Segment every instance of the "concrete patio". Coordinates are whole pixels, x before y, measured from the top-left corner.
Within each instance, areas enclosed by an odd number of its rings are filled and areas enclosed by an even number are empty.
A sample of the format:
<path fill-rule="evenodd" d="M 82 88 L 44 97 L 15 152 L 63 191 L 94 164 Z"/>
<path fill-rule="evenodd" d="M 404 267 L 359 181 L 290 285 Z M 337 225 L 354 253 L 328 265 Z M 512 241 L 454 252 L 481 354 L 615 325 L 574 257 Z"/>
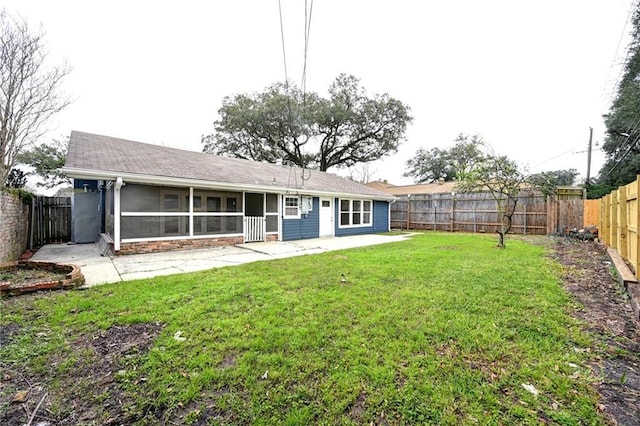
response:
<path fill-rule="evenodd" d="M 411 234 L 394 235 L 386 234 L 370 234 L 358 236 L 323 238 L 283 242 L 261 242 L 230 246 L 215 247 L 204 249 L 186 250 L 110 257 L 101 255 L 96 244 L 57 244 L 45 245 L 34 254 L 31 260 L 74 264 L 79 266 L 86 279 L 85 287 L 108 283 L 204 270 L 252 262 L 327 252 L 337 250 L 395 242 L 409 238 Z"/>

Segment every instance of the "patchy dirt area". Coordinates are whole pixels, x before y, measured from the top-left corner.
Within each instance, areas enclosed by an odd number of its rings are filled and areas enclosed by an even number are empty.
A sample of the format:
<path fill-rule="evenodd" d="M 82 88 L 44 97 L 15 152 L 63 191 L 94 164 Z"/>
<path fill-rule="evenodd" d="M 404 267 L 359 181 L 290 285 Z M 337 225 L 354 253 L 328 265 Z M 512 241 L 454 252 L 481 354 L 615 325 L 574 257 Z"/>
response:
<path fill-rule="evenodd" d="M 126 375 L 126 360 L 130 356 L 147 352 L 162 328 L 161 324 L 139 324 L 115 326 L 99 334 L 81 337 L 73 343 L 73 353 L 54 356 L 43 373 L 37 373 L 14 366 L 3 365 L 0 359 L 0 425 L 38 425 L 42 426 L 100 424 L 131 424 L 141 414 L 128 411 L 135 395 L 129 395 L 116 378 L 117 375 Z M 62 379 L 57 394 L 50 394 L 47 387 L 48 379 L 46 375 L 47 368 L 58 368 L 62 365 L 68 365 L 68 375 Z M 0 328 L 0 344 L 5 344 L 20 332 L 20 327 L 15 324 Z"/>
<path fill-rule="evenodd" d="M 14 268 L 0 272 L 0 282 L 7 282 L 16 286 L 25 286 L 37 283 L 51 281 L 56 281 L 65 278 L 66 274 L 65 272 L 57 271 L 52 271 L 45 269 L 38 269 L 16 266 Z"/>
<path fill-rule="evenodd" d="M 0 359 L 0 425 L 36 425 L 43 426 L 89 424 L 131 424 L 143 418 L 165 419 L 165 413 L 140 413 L 134 409 L 136 396 L 127 392 L 120 379 L 132 367 L 127 359 L 147 352 L 162 329 L 162 324 L 154 323 L 115 326 L 94 335 L 85 335 L 73 342 L 73 353 L 58 354 L 37 372 L 13 365 L 5 365 Z M 613 425 L 640 425 L 640 326 L 634 319 L 629 300 L 621 285 L 612 277 L 612 267 L 604 246 L 594 242 L 584 242 L 573 239 L 558 238 L 554 239 L 536 239 L 552 249 L 551 256 L 564 266 L 564 280 L 567 290 L 574 295 L 577 305 L 575 315 L 586 323 L 587 331 L 597 336 L 598 343 L 594 349 L 596 357 L 592 367 L 597 380 L 594 385 L 602 396 L 600 408 Z M 21 325 L 9 324 L 0 328 L 0 346 L 5 345 L 22 334 Z M 68 372 L 53 389 L 46 371 L 60 371 L 61 367 Z M 47 298 L 47 292 L 19 298 Z M 180 424 L 179 417 L 165 423 Z M 202 413 L 206 416 L 216 417 L 216 413 Z"/>
<path fill-rule="evenodd" d="M 586 322 L 588 331 L 600 337 L 600 347 L 596 348 L 598 361 L 591 366 L 599 380 L 595 385 L 602 398 L 601 408 L 613 425 L 640 425 L 640 325 L 634 318 L 629 298 L 623 287 L 612 274 L 614 270 L 607 254 L 605 245 L 595 242 L 584 242 L 573 239 L 558 238 L 553 245 L 553 257 L 565 266 L 564 280 L 566 289 L 573 294 L 579 306 L 574 315 Z"/>

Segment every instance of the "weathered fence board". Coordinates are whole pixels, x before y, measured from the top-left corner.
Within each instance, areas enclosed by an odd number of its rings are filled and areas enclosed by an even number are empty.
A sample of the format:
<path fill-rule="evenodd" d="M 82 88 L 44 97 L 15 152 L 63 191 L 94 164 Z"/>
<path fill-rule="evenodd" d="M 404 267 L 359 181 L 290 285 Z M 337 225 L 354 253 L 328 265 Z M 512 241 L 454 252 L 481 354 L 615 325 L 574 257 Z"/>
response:
<path fill-rule="evenodd" d="M 29 246 L 33 248 L 52 243 L 63 243 L 71 240 L 71 201 L 70 197 L 50 197 L 38 196 L 33 199 L 32 204 L 29 233 L 30 237 Z"/>

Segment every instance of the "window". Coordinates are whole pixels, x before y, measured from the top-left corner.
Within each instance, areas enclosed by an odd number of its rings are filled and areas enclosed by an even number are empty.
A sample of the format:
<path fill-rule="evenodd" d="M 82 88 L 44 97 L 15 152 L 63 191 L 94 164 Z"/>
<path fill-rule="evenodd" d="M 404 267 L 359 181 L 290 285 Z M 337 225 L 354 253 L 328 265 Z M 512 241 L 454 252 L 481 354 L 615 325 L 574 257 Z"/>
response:
<path fill-rule="evenodd" d="M 353 227 L 372 226 L 372 216 L 371 212 L 372 208 L 372 202 L 369 200 L 356 200 L 340 199 L 340 227 Z"/>
<path fill-rule="evenodd" d="M 300 218 L 299 203 L 299 197 L 295 196 L 296 197 L 286 196 L 284 197 L 285 203 L 284 214 L 284 218 Z"/>
<path fill-rule="evenodd" d="M 179 201 L 179 196 L 180 195 L 176 194 L 166 193 L 168 194 L 164 194 L 164 211 L 167 212 L 175 212 L 180 211 L 179 206 L 180 206 Z"/>
<path fill-rule="evenodd" d="M 220 212 L 221 210 L 221 197 L 217 197 L 207 196 L 207 212 Z"/>
<path fill-rule="evenodd" d="M 236 198 L 228 197 L 227 200 L 227 206 L 226 211 L 229 212 L 236 212 L 237 210 L 237 200 Z"/>

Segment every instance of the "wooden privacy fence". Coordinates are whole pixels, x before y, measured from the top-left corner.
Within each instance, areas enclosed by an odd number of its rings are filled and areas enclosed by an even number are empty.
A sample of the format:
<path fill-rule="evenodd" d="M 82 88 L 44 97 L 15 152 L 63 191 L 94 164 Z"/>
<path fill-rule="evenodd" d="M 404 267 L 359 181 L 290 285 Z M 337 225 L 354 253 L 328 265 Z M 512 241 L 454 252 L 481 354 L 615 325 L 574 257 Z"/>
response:
<path fill-rule="evenodd" d="M 584 221 L 583 223 L 584 227 L 591 226 L 596 225 L 594 226 L 599 226 L 600 200 L 598 199 L 592 199 L 590 200 L 584 200 Z"/>
<path fill-rule="evenodd" d="M 29 238 L 29 248 L 31 249 L 39 247 L 46 244 L 55 243 L 63 243 L 71 240 L 71 197 L 55 197 L 35 196 L 32 201 L 30 215 Z"/>
<path fill-rule="evenodd" d="M 495 232 L 500 226 L 501 218 L 495 201 L 489 193 L 452 193 L 413 194 L 399 197 L 391 206 L 391 227 L 397 229 L 416 229 L 471 232 Z M 518 200 L 512 222 L 512 233 L 543 235 L 562 232 L 565 227 L 581 227 L 583 222 L 583 192 L 581 188 L 560 188 L 557 197 L 550 198 L 537 191 L 524 191 Z"/>
<path fill-rule="evenodd" d="M 640 225 L 640 211 L 638 207 L 638 190 L 640 186 L 640 174 L 635 181 L 625 186 L 620 187 L 599 200 L 599 237 L 610 247 L 616 250 L 621 257 L 631 265 L 637 278 L 639 267 L 638 250 L 640 234 L 638 230 Z"/>

